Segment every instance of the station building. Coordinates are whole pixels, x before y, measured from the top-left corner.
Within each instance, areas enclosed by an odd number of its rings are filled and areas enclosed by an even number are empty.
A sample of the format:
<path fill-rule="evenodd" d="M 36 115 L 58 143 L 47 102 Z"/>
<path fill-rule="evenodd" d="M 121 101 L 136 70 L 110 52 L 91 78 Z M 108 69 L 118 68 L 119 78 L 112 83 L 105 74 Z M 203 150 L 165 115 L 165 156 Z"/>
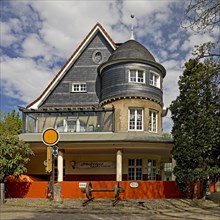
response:
<path fill-rule="evenodd" d="M 162 136 L 162 119 L 167 113 L 163 103 L 163 80 L 166 75 L 166 70 L 143 45 L 133 39 L 121 44 L 115 43 L 102 26 L 98 22 L 92 29 L 59 72 L 39 97 L 25 108 L 20 107 L 22 114 L 23 128 L 20 138 L 29 143 L 35 155 L 31 159 L 27 166 L 28 174 L 43 180 L 48 180 L 49 176 L 45 171 L 45 162 L 47 155 L 47 147 L 42 141 L 42 132 L 48 128 L 54 128 L 59 132 L 60 136 L 55 166 L 56 174 L 56 181 L 117 181 L 132 180 L 136 181 L 165 180 L 171 180 L 171 169 L 173 140 Z"/>

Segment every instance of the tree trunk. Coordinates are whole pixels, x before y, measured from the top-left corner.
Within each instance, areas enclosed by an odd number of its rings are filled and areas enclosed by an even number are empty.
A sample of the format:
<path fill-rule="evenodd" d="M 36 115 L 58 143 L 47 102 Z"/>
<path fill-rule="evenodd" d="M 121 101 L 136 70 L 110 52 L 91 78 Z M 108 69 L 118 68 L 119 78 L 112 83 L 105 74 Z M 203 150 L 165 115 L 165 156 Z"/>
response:
<path fill-rule="evenodd" d="M 197 179 L 194 183 L 193 195 L 193 199 L 197 199 L 197 193 L 198 185 L 198 181 Z"/>

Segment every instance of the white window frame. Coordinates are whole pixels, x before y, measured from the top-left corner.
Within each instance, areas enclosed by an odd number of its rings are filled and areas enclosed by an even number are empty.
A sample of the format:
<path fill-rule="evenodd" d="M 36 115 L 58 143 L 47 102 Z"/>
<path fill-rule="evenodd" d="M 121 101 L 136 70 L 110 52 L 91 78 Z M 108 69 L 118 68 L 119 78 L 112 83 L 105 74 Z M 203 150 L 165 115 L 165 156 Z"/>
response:
<path fill-rule="evenodd" d="M 144 125 L 143 120 L 144 116 L 144 112 L 143 108 L 129 108 L 128 113 L 128 130 L 133 131 L 143 131 Z M 131 110 L 134 110 L 134 121 L 130 121 L 132 120 L 131 118 L 132 114 L 131 116 Z M 139 121 L 138 120 L 138 111 L 141 110 L 141 121 Z M 139 126 L 141 126 L 141 129 L 139 129 Z M 141 123 L 139 124 L 138 122 L 139 122 Z M 133 125 L 131 124 L 134 123 Z M 134 128 L 131 128 L 132 127 Z"/>
<path fill-rule="evenodd" d="M 146 82 L 145 79 L 145 70 L 141 69 L 138 69 L 132 68 L 130 69 L 129 70 L 129 82 L 134 83 L 142 83 L 142 84 Z M 135 77 L 132 77 L 131 75 L 131 71 L 135 71 Z M 140 77 L 142 78 L 138 77 L 138 73 L 142 73 L 142 77 Z M 142 79 L 140 82 L 139 79 Z"/>
<path fill-rule="evenodd" d="M 149 180 L 156 180 L 156 169 L 157 161 L 152 159 L 148 159 L 147 167 L 148 179 Z"/>
<path fill-rule="evenodd" d="M 87 86 L 85 82 L 74 82 L 73 84 L 72 82 L 72 87 L 71 91 L 75 93 L 83 92 L 87 92 Z M 78 86 L 78 89 L 75 88 L 75 86 Z"/>
<path fill-rule="evenodd" d="M 143 180 L 143 170 L 142 166 L 143 162 L 142 159 L 128 159 L 128 174 L 127 179 L 130 180 Z M 129 164 L 129 161 L 133 161 L 134 162 L 133 164 Z M 141 165 L 139 164 L 140 162 L 141 164 Z"/>
<path fill-rule="evenodd" d="M 64 119 L 62 122 L 62 126 L 57 127 L 59 126 L 56 125 L 56 129 L 60 132 L 85 132 L 85 127 L 81 124 L 79 119 Z M 75 122 L 75 127 L 73 128 L 69 127 L 71 126 L 67 124 L 72 122 Z M 61 125 L 61 123 L 59 124 Z"/>
<path fill-rule="evenodd" d="M 160 83 L 160 75 L 156 72 L 151 70 L 149 73 L 149 84 L 152 86 L 154 86 L 158 88 L 161 88 Z"/>
<path fill-rule="evenodd" d="M 153 110 L 149 110 L 149 132 L 152 132 L 157 133 L 158 129 L 158 111 Z"/>

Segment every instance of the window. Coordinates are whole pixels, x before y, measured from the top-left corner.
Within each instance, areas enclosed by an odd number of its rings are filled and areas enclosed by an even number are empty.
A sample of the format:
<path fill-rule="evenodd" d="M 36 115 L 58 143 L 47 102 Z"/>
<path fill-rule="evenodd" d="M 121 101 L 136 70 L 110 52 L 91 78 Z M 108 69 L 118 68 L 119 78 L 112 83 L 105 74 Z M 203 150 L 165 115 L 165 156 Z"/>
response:
<path fill-rule="evenodd" d="M 143 130 L 143 109 L 129 109 L 129 130 Z"/>
<path fill-rule="evenodd" d="M 156 111 L 150 110 L 149 113 L 149 131 L 152 132 L 157 132 L 157 126 L 158 116 L 158 112 Z"/>
<path fill-rule="evenodd" d="M 128 162 L 128 180 L 142 180 L 142 159 L 129 159 Z"/>
<path fill-rule="evenodd" d="M 156 180 L 156 160 L 148 160 L 148 180 Z"/>
<path fill-rule="evenodd" d="M 170 171 L 171 173 L 172 169 L 172 163 L 164 163 L 164 171 Z"/>
<path fill-rule="evenodd" d="M 86 83 L 73 83 L 72 86 L 72 92 L 86 92 Z"/>
<path fill-rule="evenodd" d="M 157 72 L 150 71 L 149 77 L 150 75 L 149 80 L 150 78 L 150 85 L 160 88 L 160 78 L 159 74 L 155 73 Z"/>
<path fill-rule="evenodd" d="M 138 70 L 133 69 L 129 70 L 129 82 L 141 83 L 145 83 L 145 72 L 142 70 Z"/>
<path fill-rule="evenodd" d="M 78 119 L 65 119 L 63 120 L 58 122 L 56 126 L 56 129 L 60 132 L 82 132 L 86 131 L 86 126 L 85 122 L 82 121 Z"/>

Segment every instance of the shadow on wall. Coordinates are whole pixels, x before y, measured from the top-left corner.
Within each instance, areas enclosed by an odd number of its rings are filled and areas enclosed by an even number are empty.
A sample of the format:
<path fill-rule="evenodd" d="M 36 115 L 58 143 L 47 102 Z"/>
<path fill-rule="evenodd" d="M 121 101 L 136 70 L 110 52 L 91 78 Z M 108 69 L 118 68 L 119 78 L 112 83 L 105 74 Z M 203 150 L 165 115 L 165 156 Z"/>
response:
<path fill-rule="evenodd" d="M 6 183 L 5 184 L 5 192 L 6 190 L 5 197 L 8 198 L 25 198 L 29 191 L 29 190 L 31 183 L 29 182 L 8 182 Z"/>
<path fill-rule="evenodd" d="M 7 181 L 5 184 L 5 197 L 8 198 L 45 198 L 47 189 L 48 187 L 48 182 L 46 181 L 42 181 L 41 179 L 34 177 L 26 175 L 22 175 L 17 178 L 11 175 L 7 177 Z"/>

